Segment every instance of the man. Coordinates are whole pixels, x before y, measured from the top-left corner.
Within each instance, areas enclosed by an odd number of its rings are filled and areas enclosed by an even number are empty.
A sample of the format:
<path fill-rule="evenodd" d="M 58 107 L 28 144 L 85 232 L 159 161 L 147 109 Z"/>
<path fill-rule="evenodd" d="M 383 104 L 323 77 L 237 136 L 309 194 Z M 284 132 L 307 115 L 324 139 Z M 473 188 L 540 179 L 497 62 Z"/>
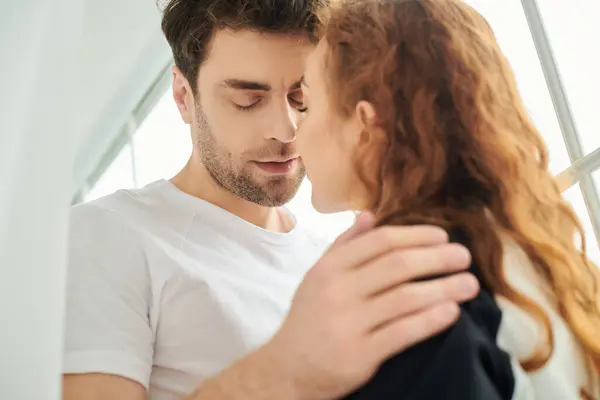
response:
<path fill-rule="evenodd" d="M 69 266 L 64 374 L 65 400 L 206 399 L 332 399 L 344 395 L 367 381 L 384 359 L 448 327 L 458 316 L 457 302 L 471 298 L 478 291 L 473 278 L 463 273 L 428 282 L 409 283 L 425 276 L 461 271 L 470 263 L 466 249 L 448 244 L 444 231 L 431 227 L 372 229 L 372 217 L 366 213 L 319 259 L 327 245 L 303 229 L 282 206 L 293 197 L 305 174 L 294 145 L 296 123 L 302 116 L 302 98 L 299 86 L 305 56 L 314 46 L 315 14 L 322 5 L 316 0 L 173 0 L 165 7 L 162 27 L 174 53 L 173 96 L 183 119 L 190 126 L 195 148 L 187 166 L 171 181 L 160 181 L 139 190 L 124 191 L 73 209 Z M 365 289 L 380 295 L 364 297 Z"/>

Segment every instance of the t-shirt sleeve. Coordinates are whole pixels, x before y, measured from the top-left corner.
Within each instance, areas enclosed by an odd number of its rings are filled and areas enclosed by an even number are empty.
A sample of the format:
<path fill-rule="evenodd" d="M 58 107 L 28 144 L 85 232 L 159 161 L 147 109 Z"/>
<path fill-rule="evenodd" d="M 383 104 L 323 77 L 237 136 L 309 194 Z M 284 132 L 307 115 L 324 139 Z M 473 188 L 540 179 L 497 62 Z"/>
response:
<path fill-rule="evenodd" d="M 144 251 L 139 237 L 116 212 L 91 205 L 84 205 L 72 209 L 67 279 L 66 318 L 63 370 L 64 374 L 103 373 L 121 376 L 137 382 L 148 388 L 153 356 L 153 334 L 149 320 L 149 310 L 151 302 L 151 284 Z"/>

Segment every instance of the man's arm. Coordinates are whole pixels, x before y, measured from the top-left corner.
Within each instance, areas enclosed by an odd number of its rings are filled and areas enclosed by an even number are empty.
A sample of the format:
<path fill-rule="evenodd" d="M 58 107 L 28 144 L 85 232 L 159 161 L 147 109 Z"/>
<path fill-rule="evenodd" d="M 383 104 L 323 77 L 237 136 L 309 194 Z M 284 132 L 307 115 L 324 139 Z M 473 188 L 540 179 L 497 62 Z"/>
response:
<path fill-rule="evenodd" d="M 238 362 L 215 377 L 206 381 L 192 394 L 185 400 L 201 400 L 212 399 L 235 400 L 266 400 L 275 399 L 298 400 L 302 398 L 301 394 L 295 388 L 289 374 L 273 352 L 277 350 L 268 344 Z"/>
<path fill-rule="evenodd" d="M 85 205 L 74 208 L 71 213 L 66 299 L 65 339 L 63 361 L 63 400 L 130 400 L 145 399 L 152 365 L 153 347 L 153 336 L 148 317 L 151 298 L 151 286 L 143 249 L 137 235 L 121 216 L 115 212 L 92 205 Z"/>
<path fill-rule="evenodd" d="M 368 232 L 372 226 L 372 218 L 365 214 L 358 223 L 341 237 L 306 276 L 295 296 L 289 313 L 281 328 L 267 345 L 214 378 L 203 383 L 196 392 L 185 400 L 280 400 L 331 400 L 347 394 L 368 380 L 385 359 L 445 329 L 458 318 L 458 303 L 471 298 L 477 294 L 477 283 L 474 277 L 461 274 L 426 282 L 412 282 L 416 279 L 463 270 L 469 265 L 470 258 L 464 248 L 450 245 L 444 232 L 431 227 L 411 227 L 383 229 Z"/>
<path fill-rule="evenodd" d="M 271 355 L 268 345 L 241 360 L 212 379 L 207 380 L 193 393 L 186 400 L 208 399 L 217 400 L 254 400 L 279 399 L 294 400 L 298 397 L 287 376 L 278 365 L 277 356 Z M 63 379 L 63 400 L 144 400 L 148 397 L 145 388 L 140 384 L 129 379 L 114 375 L 90 373 L 92 374 L 73 374 L 65 375 Z"/>
<path fill-rule="evenodd" d="M 65 375 L 63 379 L 63 400 L 146 400 L 146 391 L 144 387 L 138 383 L 123 377 L 113 375 L 90 373 L 92 374 L 73 374 Z"/>

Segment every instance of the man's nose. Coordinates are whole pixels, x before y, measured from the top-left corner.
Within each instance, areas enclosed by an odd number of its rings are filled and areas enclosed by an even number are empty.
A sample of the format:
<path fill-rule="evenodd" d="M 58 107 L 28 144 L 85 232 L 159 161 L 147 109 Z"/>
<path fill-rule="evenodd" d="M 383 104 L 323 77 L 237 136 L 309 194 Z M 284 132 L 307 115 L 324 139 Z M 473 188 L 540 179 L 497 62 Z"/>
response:
<path fill-rule="evenodd" d="M 286 105 L 278 106 L 271 117 L 272 118 L 269 122 L 269 128 L 265 130 L 265 139 L 274 139 L 283 143 L 290 143 L 295 141 L 296 137 L 297 122 L 296 121 L 297 117 L 296 113 L 290 105 L 286 101 Z"/>

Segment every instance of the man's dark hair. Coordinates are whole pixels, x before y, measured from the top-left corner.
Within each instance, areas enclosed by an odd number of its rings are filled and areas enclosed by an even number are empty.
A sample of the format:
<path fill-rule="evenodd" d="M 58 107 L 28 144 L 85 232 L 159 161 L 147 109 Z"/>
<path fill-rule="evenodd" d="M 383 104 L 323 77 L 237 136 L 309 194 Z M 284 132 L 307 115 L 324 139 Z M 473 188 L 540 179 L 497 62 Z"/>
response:
<path fill-rule="evenodd" d="M 196 81 L 199 68 L 206 58 L 210 42 L 217 30 L 224 29 L 239 30 L 248 29 L 260 32 L 279 34 L 307 34 L 311 40 L 315 40 L 318 26 L 318 13 L 324 7 L 328 0 L 169 0 L 163 8 L 162 30 L 172 50 L 175 63 L 189 82 L 195 92 Z"/>

